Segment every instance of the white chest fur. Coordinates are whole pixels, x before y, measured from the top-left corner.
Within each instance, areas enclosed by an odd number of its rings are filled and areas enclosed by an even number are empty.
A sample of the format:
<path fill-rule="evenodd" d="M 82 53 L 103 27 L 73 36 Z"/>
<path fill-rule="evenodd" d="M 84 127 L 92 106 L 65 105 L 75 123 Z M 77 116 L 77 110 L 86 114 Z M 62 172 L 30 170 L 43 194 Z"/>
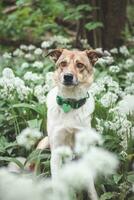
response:
<path fill-rule="evenodd" d="M 55 87 L 49 93 L 47 97 L 47 105 L 48 109 L 47 120 L 47 129 L 50 142 L 50 145 L 53 146 L 53 143 L 57 142 L 56 143 L 61 145 L 65 145 L 65 143 L 68 143 L 67 139 L 68 141 L 69 139 L 69 144 L 72 137 L 72 133 L 74 135 L 76 132 L 88 127 L 92 126 L 91 125 L 90 120 L 91 122 L 91 114 L 94 110 L 94 100 L 92 96 L 90 95 L 85 104 L 78 109 L 73 109 L 67 113 L 64 112 L 61 107 L 57 104 L 56 99 L 56 97 L 58 93 L 58 89 L 59 88 Z M 70 136 L 70 140 L 69 138 Z"/>

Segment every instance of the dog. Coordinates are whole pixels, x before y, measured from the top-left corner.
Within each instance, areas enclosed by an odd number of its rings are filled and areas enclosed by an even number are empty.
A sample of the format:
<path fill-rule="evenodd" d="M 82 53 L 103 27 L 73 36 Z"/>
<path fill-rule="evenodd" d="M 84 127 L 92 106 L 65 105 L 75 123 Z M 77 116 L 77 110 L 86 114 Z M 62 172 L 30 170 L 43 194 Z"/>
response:
<path fill-rule="evenodd" d="M 60 168 L 61 164 L 61 159 L 59 155 L 55 153 L 56 149 L 61 146 L 69 146 L 73 150 L 75 142 L 75 135 L 80 131 L 86 128 L 91 128 L 91 115 L 94 110 L 94 100 L 89 91 L 91 85 L 93 81 L 93 67 L 98 58 L 103 56 L 101 53 L 94 50 L 84 50 L 86 51 L 73 50 L 73 51 L 65 49 L 56 49 L 50 52 L 46 55 L 51 57 L 55 63 L 56 69 L 54 75 L 55 82 L 56 86 L 48 93 L 47 98 L 47 106 L 48 110 L 47 115 L 47 127 L 48 137 L 44 138 L 38 145 L 37 149 L 42 149 L 48 147 L 50 144 L 51 154 L 51 171 L 52 177 L 56 177 Z"/>

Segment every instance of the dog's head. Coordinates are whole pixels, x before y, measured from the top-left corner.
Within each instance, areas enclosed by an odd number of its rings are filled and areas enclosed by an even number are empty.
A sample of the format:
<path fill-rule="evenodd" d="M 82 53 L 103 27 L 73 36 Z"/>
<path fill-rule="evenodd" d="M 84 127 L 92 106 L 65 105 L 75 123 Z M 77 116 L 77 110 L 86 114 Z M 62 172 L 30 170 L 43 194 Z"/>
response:
<path fill-rule="evenodd" d="M 90 86 L 93 81 L 93 66 L 99 57 L 103 57 L 101 53 L 94 50 L 87 50 L 83 51 L 73 50 L 73 51 L 65 49 L 55 49 L 48 54 L 54 61 L 56 65 L 55 78 L 57 85 L 61 84 L 66 87 L 74 87 L 80 85 Z"/>

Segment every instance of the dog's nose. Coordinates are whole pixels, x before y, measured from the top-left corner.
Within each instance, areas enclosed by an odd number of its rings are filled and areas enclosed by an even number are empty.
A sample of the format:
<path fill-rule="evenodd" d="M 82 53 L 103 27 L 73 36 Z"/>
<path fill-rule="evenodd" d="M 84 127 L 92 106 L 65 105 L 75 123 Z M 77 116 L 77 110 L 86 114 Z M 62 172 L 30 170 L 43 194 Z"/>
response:
<path fill-rule="evenodd" d="M 67 74 L 64 74 L 64 81 L 70 83 L 73 81 L 73 74 L 69 73 L 65 73 Z"/>

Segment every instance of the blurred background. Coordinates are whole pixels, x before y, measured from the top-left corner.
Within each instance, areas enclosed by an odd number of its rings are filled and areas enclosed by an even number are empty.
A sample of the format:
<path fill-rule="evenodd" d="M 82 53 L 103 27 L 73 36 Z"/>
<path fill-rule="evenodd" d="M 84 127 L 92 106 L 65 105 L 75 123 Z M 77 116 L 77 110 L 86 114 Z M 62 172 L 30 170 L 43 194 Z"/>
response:
<path fill-rule="evenodd" d="M 0 50 L 2 51 L 3 47 L 17 48 L 21 44 L 34 44 L 38 46 L 43 40 L 49 40 L 52 36 L 61 35 L 67 38 L 72 38 L 72 43 L 74 48 L 83 48 L 83 44 L 82 40 L 87 40 L 89 45 L 93 47 L 93 48 L 102 47 L 105 49 L 110 49 L 114 47 L 118 47 L 124 44 L 128 46 L 134 46 L 133 33 L 134 35 L 134 0 L 66 0 L 0 0 L 0 43 L 1 47 Z"/>

